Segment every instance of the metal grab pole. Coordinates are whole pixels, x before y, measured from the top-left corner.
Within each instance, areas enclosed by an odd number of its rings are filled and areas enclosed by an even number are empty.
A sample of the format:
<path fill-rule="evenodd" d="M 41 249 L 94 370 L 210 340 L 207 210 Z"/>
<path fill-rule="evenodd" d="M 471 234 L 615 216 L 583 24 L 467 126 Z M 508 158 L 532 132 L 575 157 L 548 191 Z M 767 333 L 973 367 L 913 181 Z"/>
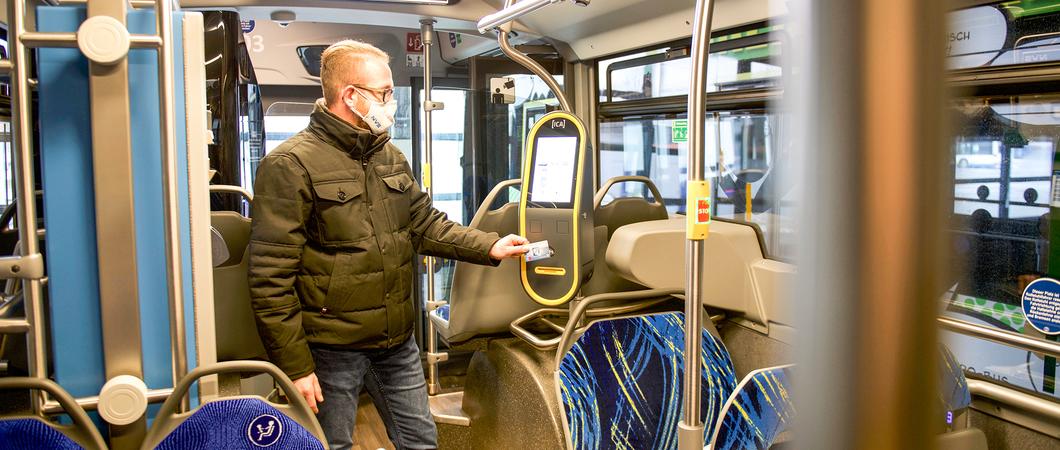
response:
<path fill-rule="evenodd" d="M 28 83 L 28 68 L 27 49 L 20 39 L 25 32 L 25 6 L 23 0 L 9 0 L 9 41 L 11 45 L 11 63 L 13 70 L 11 74 L 12 123 L 15 185 L 18 206 L 17 215 L 19 238 L 22 245 L 22 256 L 38 255 L 39 251 L 32 143 L 30 104 L 31 94 Z M 41 281 L 37 279 L 23 279 L 24 305 L 29 334 L 26 340 L 29 377 L 47 378 L 44 331 Z M 40 412 L 45 398 L 43 394 L 31 396 L 31 407 L 36 412 Z"/>
<path fill-rule="evenodd" d="M 163 164 L 164 204 L 168 282 L 172 368 L 172 375 L 174 386 L 188 373 L 188 366 L 185 335 L 182 259 L 180 251 L 179 203 L 178 199 L 175 118 L 172 43 L 172 13 L 171 0 L 158 0 L 156 13 L 157 31 L 162 43 L 158 50 L 159 92 L 161 103 L 160 115 L 162 160 Z M 181 411 L 186 411 L 188 401 L 186 397 L 181 402 Z"/>
<path fill-rule="evenodd" d="M 573 113 L 573 110 L 563 91 L 553 76 L 539 64 L 531 58 L 515 49 L 510 43 L 508 34 L 510 30 L 510 24 L 505 23 L 497 30 L 498 34 L 498 43 L 503 53 L 517 63 L 527 68 L 536 75 L 543 80 L 550 89 L 555 94 L 561 109 L 566 112 Z M 505 0 L 505 11 L 518 1 L 518 0 Z"/>
<path fill-rule="evenodd" d="M 444 105 L 434 103 L 431 94 L 432 89 L 431 62 L 431 47 L 434 41 L 433 19 L 422 19 L 421 24 L 421 35 L 423 47 L 424 65 L 424 98 L 423 102 L 424 120 L 424 147 L 425 151 L 423 169 L 422 182 L 426 195 L 433 200 L 432 169 L 433 156 L 432 147 L 433 136 L 432 121 L 433 111 L 443 109 Z M 435 262 L 434 257 L 427 257 L 425 266 L 427 275 L 427 299 L 425 311 L 427 330 L 428 394 L 433 395 L 440 393 L 440 385 L 438 377 L 438 363 L 447 359 L 447 354 L 438 354 L 438 346 L 437 335 L 433 323 L 430 319 L 429 314 L 441 305 L 436 299 L 434 277 Z"/>
<path fill-rule="evenodd" d="M 701 365 L 700 352 L 702 337 L 703 293 L 701 287 L 701 275 L 705 265 L 703 236 L 693 236 L 692 225 L 697 211 L 690 208 L 686 212 L 689 217 L 689 232 L 686 250 L 686 266 L 688 271 L 686 281 L 685 342 L 685 359 L 683 415 L 679 428 L 679 450 L 701 450 L 704 445 L 704 425 L 701 420 L 701 390 L 700 377 Z M 696 5 L 691 58 L 693 68 L 692 79 L 688 99 L 689 146 L 688 151 L 688 168 L 689 206 L 694 205 L 691 187 L 703 184 L 704 175 L 706 100 L 707 58 L 714 2 L 710 0 L 699 0 Z"/>

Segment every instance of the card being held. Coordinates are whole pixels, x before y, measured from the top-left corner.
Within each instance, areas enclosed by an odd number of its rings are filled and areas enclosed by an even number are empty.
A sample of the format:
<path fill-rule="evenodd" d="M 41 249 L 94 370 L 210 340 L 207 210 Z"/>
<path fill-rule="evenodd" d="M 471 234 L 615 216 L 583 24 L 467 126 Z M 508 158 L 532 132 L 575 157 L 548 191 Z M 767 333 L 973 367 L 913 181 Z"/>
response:
<path fill-rule="evenodd" d="M 530 262 L 550 258 L 553 253 L 548 244 L 548 240 L 527 244 L 528 251 L 525 255 L 526 262 Z"/>

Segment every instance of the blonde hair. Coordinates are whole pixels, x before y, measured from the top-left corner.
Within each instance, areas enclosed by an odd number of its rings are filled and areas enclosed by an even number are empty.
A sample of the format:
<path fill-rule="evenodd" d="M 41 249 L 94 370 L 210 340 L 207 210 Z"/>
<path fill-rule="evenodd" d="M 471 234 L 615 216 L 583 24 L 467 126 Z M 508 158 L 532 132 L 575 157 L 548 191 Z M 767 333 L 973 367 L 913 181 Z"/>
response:
<path fill-rule="evenodd" d="M 320 79 L 326 104 L 331 105 L 338 93 L 349 84 L 350 75 L 357 64 L 367 58 L 377 58 L 388 64 L 391 57 L 385 52 L 370 44 L 362 41 L 347 39 L 333 44 L 326 49 L 321 55 Z"/>

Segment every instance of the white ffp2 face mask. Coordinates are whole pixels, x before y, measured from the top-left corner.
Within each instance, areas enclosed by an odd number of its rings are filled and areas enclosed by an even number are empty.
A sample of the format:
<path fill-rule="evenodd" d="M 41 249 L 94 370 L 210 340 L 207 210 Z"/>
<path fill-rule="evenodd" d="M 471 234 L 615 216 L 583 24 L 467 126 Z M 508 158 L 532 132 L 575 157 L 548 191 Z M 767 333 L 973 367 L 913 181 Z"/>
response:
<path fill-rule="evenodd" d="M 369 127 L 373 134 L 379 135 L 385 133 L 394 123 L 394 119 L 397 107 L 396 101 L 393 99 L 385 103 L 381 103 L 364 95 L 359 89 L 354 88 L 357 92 L 369 102 L 369 111 L 365 114 L 360 113 L 355 107 L 355 102 L 348 105 L 351 111 L 365 122 Z"/>

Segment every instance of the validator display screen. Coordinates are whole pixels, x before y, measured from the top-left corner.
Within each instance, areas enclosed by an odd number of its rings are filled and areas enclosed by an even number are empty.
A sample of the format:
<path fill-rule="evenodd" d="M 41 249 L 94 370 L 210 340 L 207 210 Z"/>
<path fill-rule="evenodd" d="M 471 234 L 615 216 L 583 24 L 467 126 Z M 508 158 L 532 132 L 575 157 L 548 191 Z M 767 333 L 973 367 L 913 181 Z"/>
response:
<path fill-rule="evenodd" d="M 562 136 L 564 137 L 539 137 L 534 148 L 534 163 L 530 194 L 530 201 L 537 203 L 572 203 L 573 179 L 577 155 L 578 137 Z"/>

